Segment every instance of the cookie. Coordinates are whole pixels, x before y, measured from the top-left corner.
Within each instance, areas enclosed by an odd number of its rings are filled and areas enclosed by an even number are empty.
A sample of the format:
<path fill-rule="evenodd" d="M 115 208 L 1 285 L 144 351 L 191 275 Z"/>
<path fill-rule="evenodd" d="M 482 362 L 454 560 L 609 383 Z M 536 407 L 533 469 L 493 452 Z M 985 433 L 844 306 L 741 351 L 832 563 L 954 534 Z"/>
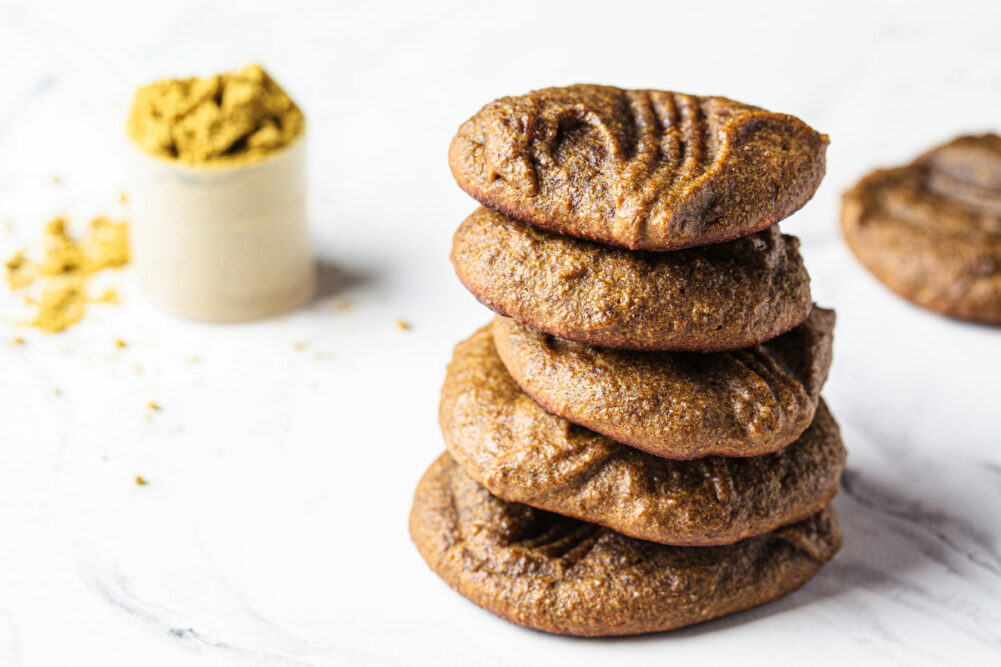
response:
<path fill-rule="evenodd" d="M 747 347 L 778 336 L 803 321 L 812 308 L 809 281 L 795 237 L 782 235 L 777 226 L 728 243 L 667 253 L 633 252 L 550 233 L 481 207 L 463 222 L 454 235 L 451 258 L 458 277 L 477 299 L 498 313 L 562 338 L 596 346 L 642 350 L 718 351 Z"/>
<path fill-rule="evenodd" d="M 623 443 L 661 457 L 687 459 L 708 456 L 756 456 L 778 451 L 798 438 L 811 423 L 830 367 L 834 311 L 815 307 L 809 318 L 790 332 L 750 348 L 709 354 L 666 352 L 637 352 L 599 348 L 556 338 L 537 329 L 497 316 L 491 328 L 498 354 L 517 384 L 546 410 Z"/>
<path fill-rule="evenodd" d="M 1001 139 L 998 135 L 962 136 L 921 156 L 908 166 L 874 171 L 843 195 L 842 226 L 845 238 L 859 261 L 880 281 L 903 298 L 930 310 L 953 317 L 1001 325 Z"/>
<path fill-rule="evenodd" d="M 626 446 L 543 410 L 513 380 L 497 354 L 489 325 L 456 347 L 442 390 L 439 419 L 448 450 L 467 474 L 498 497 L 601 525 L 640 539 L 685 546 L 707 546 L 734 542 L 802 519 L 818 511 L 836 494 L 846 455 L 835 423 L 821 400 L 812 423 L 799 439 L 779 452 L 752 458 L 707 457 L 688 461 L 669 460 Z"/>
<path fill-rule="evenodd" d="M 727 546 L 683 548 L 634 539 L 604 528 L 499 499 L 467 477 L 447 453 L 442 455 L 426 472 L 418 486 L 410 516 L 410 530 L 413 541 L 432 570 L 459 593 L 485 609 L 519 625 L 548 632 L 584 636 L 626 635 L 675 629 L 760 605 L 792 592 L 811 578 L 840 549 L 841 537 L 833 510 L 828 508 L 796 524 Z"/>
<path fill-rule="evenodd" d="M 518 219 L 552 231 L 633 249 L 664 251 L 728 241 L 761 230 L 795 212 L 811 198 L 824 175 L 827 139 L 797 118 L 718 97 L 701 97 L 656 90 L 625 90 L 609 86 L 575 85 L 563 88 L 549 88 L 490 102 L 460 127 L 449 149 L 449 165 L 459 186 L 484 205 Z"/>

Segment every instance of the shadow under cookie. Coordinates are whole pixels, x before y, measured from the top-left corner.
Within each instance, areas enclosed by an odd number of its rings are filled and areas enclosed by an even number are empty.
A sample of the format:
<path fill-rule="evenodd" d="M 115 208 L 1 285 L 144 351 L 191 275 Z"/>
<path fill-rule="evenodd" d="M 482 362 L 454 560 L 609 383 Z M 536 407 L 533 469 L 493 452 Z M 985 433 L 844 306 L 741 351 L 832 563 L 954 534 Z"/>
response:
<path fill-rule="evenodd" d="M 689 459 L 707 456 L 755 456 L 776 452 L 797 439 L 811 423 L 830 367 L 834 311 L 815 307 L 808 319 L 789 332 L 752 348 L 718 353 L 641 352 L 614 350 L 563 340 L 505 317 L 496 317 L 491 328 L 497 352 L 517 384 L 546 410 L 623 443 L 666 458 Z"/>
<path fill-rule="evenodd" d="M 611 530 L 497 498 L 466 476 L 447 452 L 433 463 L 418 485 L 410 517 L 411 537 L 430 568 L 454 589 L 477 604 L 514 623 L 546 632 L 584 636 L 613 636 L 655 632 L 683 627 L 769 602 L 795 590 L 811 578 L 840 549 L 841 537 L 833 511 L 829 507 L 791 526 L 725 546 L 705 547 L 674 547 L 631 538 Z"/>
<path fill-rule="evenodd" d="M 477 299 L 498 313 L 562 338 L 598 346 L 625 349 L 713 352 L 748 347 L 770 339 L 795 327 L 809 315 L 812 305 L 808 277 L 795 237 L 782 235 L 777 226 L 728 243 L 664 253 L 632 252 L 547 232 L 481 207 L 465 220 L 454 234 L 451 257 L 458 278 Z"/>
<path fill-rule="evenodd" d="M 465 472 L 497 496 L 605 526 L 637 538 L 675 545 L 715 545 L 729 543 L 806 518 L 824 506 L 836 494 L 846 455 L 836 424 L 821 400 L 812 423 L 798 440 L 777 453 L 747 458 L 708 457 L 689 461 L 667 460 L 627 446 L 543 410 L 513 380 L 497 354 L 488 325 L 457 346 L 442 389 L 439 418 L 447 448 Z"/>

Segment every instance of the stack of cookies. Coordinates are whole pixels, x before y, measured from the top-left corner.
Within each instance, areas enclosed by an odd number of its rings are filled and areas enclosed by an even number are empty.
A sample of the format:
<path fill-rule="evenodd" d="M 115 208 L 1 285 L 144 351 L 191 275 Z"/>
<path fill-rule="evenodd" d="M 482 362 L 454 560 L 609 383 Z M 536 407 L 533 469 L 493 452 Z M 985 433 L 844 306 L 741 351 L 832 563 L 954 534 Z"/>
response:
<path fill-rule="evenodd" d="M 450 586 L 483 607 L 517 624 L 551 632 L 589 636 L 636 634 L 678 628 L 768 602 L 801 586 L 835 554 L 841 539 L 829 502 L 837 491 L 846 456 L 835 422 L 819 396 L 831 362 L 833 312 L 813 306 L 798 243 L 774 224 L 808 202 L 823 177 L 827 138 L 793 117 L 715 97 L 577 84 L 493 101 L 462 125 L 450 148 L 450 166 L 460 186 L 484 205 L 463 222 L 453 238 L 452 260 L 462 284 L 499 316 L 456 347 L 442 391 L 439 419 L 448 450 L 426 472 L 417 489 L 410 519 L 411 536 L 427 562 Z"/>

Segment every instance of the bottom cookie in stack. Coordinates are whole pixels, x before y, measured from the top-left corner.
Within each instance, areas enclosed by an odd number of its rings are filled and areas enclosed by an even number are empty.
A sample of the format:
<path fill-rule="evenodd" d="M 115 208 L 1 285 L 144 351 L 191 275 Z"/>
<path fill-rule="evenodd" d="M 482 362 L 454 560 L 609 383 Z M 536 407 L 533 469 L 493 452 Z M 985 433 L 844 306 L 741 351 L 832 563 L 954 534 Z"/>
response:
<path fill-rule="evenodd" d="M 760 605 L 792 592 L 814 576 L 840 547 L 841 537 L 833 510 L 828 507 L 799 522 L 728 545 L 707 547 L 676 547 L 628 537 L 612 530 L 498 498 L 469 478 L 446 452 L 434 462 L 418 484 L 410 517 L 410 531 L 416 546 L 433 571 L 467 599 L 512 622 L 542 631 L 582 636 L 628 635 L 675 629 Z"/>

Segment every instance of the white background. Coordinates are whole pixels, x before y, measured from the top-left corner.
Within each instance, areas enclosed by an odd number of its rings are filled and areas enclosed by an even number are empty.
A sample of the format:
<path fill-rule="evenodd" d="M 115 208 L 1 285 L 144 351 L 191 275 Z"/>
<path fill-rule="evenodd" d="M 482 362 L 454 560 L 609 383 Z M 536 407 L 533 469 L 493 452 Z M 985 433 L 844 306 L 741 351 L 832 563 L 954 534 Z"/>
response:
<path fill-rule="evenodd" d="M 0 255 L 37 240 L 44 220 L 63 212 L 82 225 L 91 214 L 129 215 L 123 204 L 122 125 L 135 85 L 163 76 L 205 74 L 260 60 L 305 108 L 309 121 L 311 223 L 324 277 L 322 295 L 312 306 L 283 319 L 242 326 L 205 326 L 171 319 L 144 303 L 128 270 L 108 278 L 126 293 L 121 306 L 95 306 L 81 326 L 52 337 L 18 327 L 25 313 L 5 294 L 0 308 L 0 665 L 358 664 L 362 665 L 798 663 L 998 664 L 1001 659 L 1001 330 L 940 319 L 897 300 L 864 272 L 845 249 L 837 228 L 839 193 L 873 166 L 896 164 L 959 132 L 1001 129 L 1001 15 L 998 3 L 634 3 L 296 3 L 284 2 L 43 3 L 0 1 L 0 226 Z M 447 144 L 459 123 L 494 97 L 579 81 L 717 94 L 795 114 L 831 136 L 827 178 L 813 202 L 782 227 L 801 236 L 817 302 L 838 310 L 835 365 L 825 393 L 851 451 L 845 490 L 836 501 L 847 541 L 839 557 L 801 592 L 757 610 L 671 634 L 606 641 L 555 638 L 511 626 L 463 600 L 430 573 L 409 541 L 406 516 L 416 481 L 443 447 L 436 424 L 438 390 L 451 347 L 489 317 L 453 276 L 447 257 L 452 231 L 475 204 L 454 185 L 446 165 Z M 397 317 L 413 322 L 410 332 L 396 329 Z M 163 412 L 148 415 L 147 401 L 161 403 Z"/>

